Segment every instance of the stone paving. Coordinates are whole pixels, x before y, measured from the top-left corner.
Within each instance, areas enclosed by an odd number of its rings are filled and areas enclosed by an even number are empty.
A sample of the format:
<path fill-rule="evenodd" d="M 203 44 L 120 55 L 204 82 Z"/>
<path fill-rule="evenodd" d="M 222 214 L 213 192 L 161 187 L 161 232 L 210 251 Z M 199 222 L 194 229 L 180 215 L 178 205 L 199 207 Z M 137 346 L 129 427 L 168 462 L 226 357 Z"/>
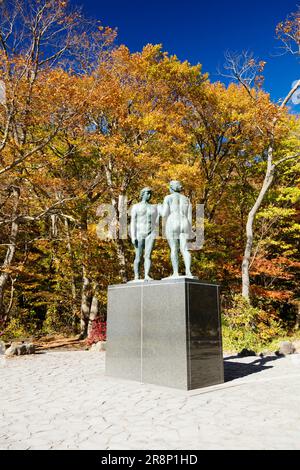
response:
<path fill-rule="evenodd" d="M 230 357 L 225 358 L 226 384 L 189 392 L 119 380 L 104 376 L 105 353 L 85 351 L 64 351 L 24 356 L 8 359 L 0 358 L 0 449 L 94 449 L 123 450 L 133 449 L 179 450 L 190 449 L 300 449 L 300 355 L 294 355 L 283 358 L 272 356 L 262 359 L 255 357 L 242 358 Z"/>

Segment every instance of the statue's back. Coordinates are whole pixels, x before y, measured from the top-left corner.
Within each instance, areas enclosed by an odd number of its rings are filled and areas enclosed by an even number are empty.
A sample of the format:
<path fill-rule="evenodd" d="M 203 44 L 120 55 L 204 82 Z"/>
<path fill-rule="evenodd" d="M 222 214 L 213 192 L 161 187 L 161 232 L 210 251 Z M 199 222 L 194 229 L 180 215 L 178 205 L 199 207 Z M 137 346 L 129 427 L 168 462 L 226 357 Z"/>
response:
<path fill-rule="evenodd" d="M 189 217 L 189 199 L 185 196 L 178 193 L 174 193 L 168 196 L 168 201 L 170 209 L 170 214 L 167 220 L 166 227 L 166 231 L 167 237 L 174 238 L 179 238 L 181 233 L 189 233 L 190 228 Z"/>
<path fill-rule="evenodd" d="M 189 207 L 189 199 L 185 196 L 179 193 L 174 193 L 169 196 L 170 212 L 173 213 L 179 213 L 181 217 L 182 216 L 188 217 Z"/>

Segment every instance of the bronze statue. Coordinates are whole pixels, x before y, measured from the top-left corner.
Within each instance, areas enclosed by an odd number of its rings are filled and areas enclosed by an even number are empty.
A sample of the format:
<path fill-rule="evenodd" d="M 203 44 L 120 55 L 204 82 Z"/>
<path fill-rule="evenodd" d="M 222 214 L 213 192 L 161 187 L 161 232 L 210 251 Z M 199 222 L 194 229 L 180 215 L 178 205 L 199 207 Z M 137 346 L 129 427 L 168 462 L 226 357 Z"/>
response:
<path fill-rule="evenodd" d="M 135 281 L 140 280 L 140 264 L 143 253 L 144 253 L 144 280 L 151 280 L 149 273 L 151 265 L 151 255 L 156 234 L 156 227 L 158 215 L 157 206 L 149 203 L 152 195 L 152 189 L 147 187 L 142 189 L 140 193 L 141 199 L 140 203 L 133 205 L 131 215 L 131 237 L 135 250 L 134 271 Z"/>
<path fill-rule="evenodd" d="M 178 264 L 178 251 L 180 250 L 184 260 L 185 268 L 185 275 L 188 277 L 193 277 L 191 271 L 191 255 L 188 249 L 187 243 L 191 237 L 192 231 L 191 232 L 192 207 L 188 198 L 181 194 L 182 186 L 179 181 L 170 181 L 170 195 L 166 196 L 162 205 L 159 205 L 158 211 L 162 217 L 167 217 L 166 226 L 166 234 L 171 252 L 171 261 L 173 269 L 173 274 L 171 277 L 179 277 Z"/>

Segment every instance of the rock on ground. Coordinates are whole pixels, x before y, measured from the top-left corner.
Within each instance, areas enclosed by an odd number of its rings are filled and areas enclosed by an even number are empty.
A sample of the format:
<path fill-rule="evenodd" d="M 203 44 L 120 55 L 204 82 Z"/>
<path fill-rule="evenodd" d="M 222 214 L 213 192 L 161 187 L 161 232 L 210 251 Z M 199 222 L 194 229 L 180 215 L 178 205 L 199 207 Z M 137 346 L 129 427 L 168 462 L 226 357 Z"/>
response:
<path fill-rule="evenodd" d="M 35 346 L 31 343 L 23 343 L 13 342 L 9 348 L 7 348 L 5 352 L 5 356 L 9 356 L 8 357 L 16 355 L 18 356 L 23 355 L 30 354 L 34 354 L 35 352 Z"/>
<path fill-rule="evenodd" d="M 99 342 L 92 344 L 91 349 L 90 347 L 90 351 L 94 352 L 98 352 L 105 351 L 106 349 L 106 343 L 103 341 L 99 341 Z"/>
<path fill-rule="evenodd" d="M 293 354 L 296 352 L 296 349 L 292 342 L 287 341 L 281 342 L 278 351 L 275 353 L 279 355 L 284 355 L 284 356 L 288 355 Z"/>

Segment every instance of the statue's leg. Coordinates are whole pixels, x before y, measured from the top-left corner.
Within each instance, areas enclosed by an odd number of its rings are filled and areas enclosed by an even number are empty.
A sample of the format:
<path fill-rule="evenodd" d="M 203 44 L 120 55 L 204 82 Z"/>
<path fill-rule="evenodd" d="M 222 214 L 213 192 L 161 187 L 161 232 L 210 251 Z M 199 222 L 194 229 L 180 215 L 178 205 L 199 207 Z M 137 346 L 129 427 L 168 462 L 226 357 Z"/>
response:
<path fill-rule="evenodd" d="M 173 269 L 173 275 L 174 277 L 178 277 L 179 276 L 178 265 L 178 239 L 169 237 L 171 238 L 168 238 L 168 242 L 170 247 L 171 253 L 171 261 Z"/>
<path fill-rule="evenodd" d="M 134 272 L 135 280 L 138 280 L 139 278 L 140 261 L 142 253 L 143 247 L 143 242 L 142 240 L 138 240 L 138 244 L 136 248 L 135 246 L 135 253 L 134 268 Z"/>
<path fill-rule="evenodd" d="M 188 252 L 187 242 L 188 234 L 184 233 L 181 233 L 180 236 L 180 250 L 184 260 L 185 268 L 185 272 L 186 276 L 192 276 L 191 271 L 191 255 L 189 251 Z"/>
<path fill-rule="evenodd" d="M 151 266 L 151 255 L 154 243 L 155 237 L 155 235 L 151 234 L 146 237 L 145 242 L 144 262 L 144 270 L 145 274 L 144 278 L 147 280 L 152 280 L 149 275 L 149 273 Z"/>

